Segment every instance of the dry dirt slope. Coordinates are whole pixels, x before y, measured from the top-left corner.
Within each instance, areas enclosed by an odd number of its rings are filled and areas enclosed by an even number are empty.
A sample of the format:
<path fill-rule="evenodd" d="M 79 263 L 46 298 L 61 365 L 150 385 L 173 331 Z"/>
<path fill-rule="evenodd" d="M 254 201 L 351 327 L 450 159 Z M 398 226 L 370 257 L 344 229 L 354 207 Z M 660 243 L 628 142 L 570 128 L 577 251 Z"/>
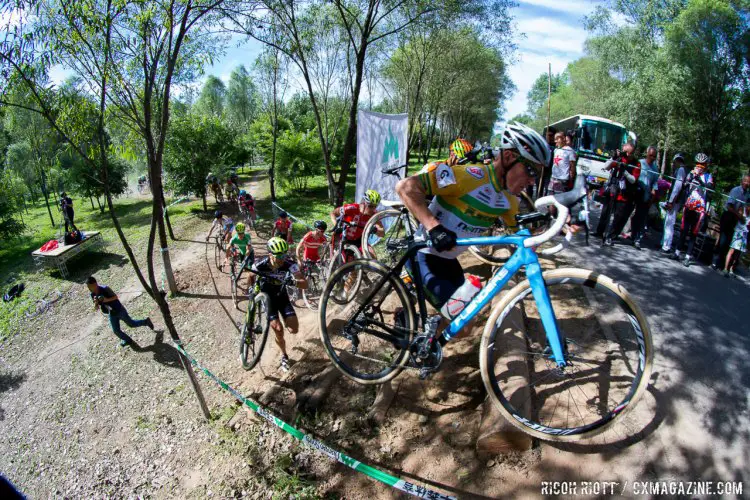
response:
<path fill-rule="evenodd" d="M 172 347 L 159 335 L 142 328 L 133 335 L 140 347 L 122 350 L 100 315 L 92 313 L 82 287 L 69 294 L 58 308 L 28 325 L 26 332 L 0 347 L 0 447 L 0 471 L 32 497 L 151 496 L 167 498 L 218 496 L 284 497 L 389 498 L 394 494 L 383 486 L 296 445 L 288 435 L 244 415 L 230 397 L 201 376 L 203 388 L 215 419 L 204 423 Z M 375 390 L 360 387 L 342 378 L 333 378 L 330 396 L 305 411 L 296 410 L 297 403 L 305 402 L 330 364 L 320 348 L 313 314 L 300 309 L 301 331 L 289 344 L 296 367 L 285 377 L 278 370 L 278 350 L 270 341 L 260 366 L 251 372 L 241 370 L 237 357 L 237 326 L 242 313 L 232 308 L 227 279 L 212 267 L 212 249 L 201 242 L 207 224 L 196 219 L 178 231 L 185 239 L 174 261 L 182 294 L 170 302 L 186 348 L 222 378 L 248 395 L 264 399 L 281 416 L 359 459 L 403 477 L 426 483 L 463 498 L 539 495 L 541 479 L 602 478 L 617 461 L 626 472 L 638 470 L 638 448 L 616 460 L 612 445 L 590 448 L 586 455 L 538 444 L 528 452 L 478 460 L 474 450 L 484 396 L 478 369 L 477 336 L 453 343 L 442 371 L 425 383 L 406 372 L 394 383 L 395 397 L 380 427 L 363 418 L 375 399 Z M 122 294 L 133 317 L 154 313 L 148 300 L 136 294 Z M 112 270 L 110 282 L 120 291 L 137 291 L 127 269 Z M 618 429 L 603 442 L 617 442 L 643 427 L 637 420 L 631 429 Z M 467 262 L 474 272 L 486 274 L 489 270 Z"/>

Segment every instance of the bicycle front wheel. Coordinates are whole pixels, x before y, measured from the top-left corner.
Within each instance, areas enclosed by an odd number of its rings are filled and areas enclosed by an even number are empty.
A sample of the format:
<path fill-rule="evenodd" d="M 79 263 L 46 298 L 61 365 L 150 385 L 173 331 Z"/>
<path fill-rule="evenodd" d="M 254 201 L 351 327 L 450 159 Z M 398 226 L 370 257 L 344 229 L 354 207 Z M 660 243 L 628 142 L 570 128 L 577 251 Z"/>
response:
<path fill-rule="evenodd" d="M 214 254 L 215 258 L 215 265 L 218 271 L 223 272 L 222 267 L 225 255 L 225 252 L 222 246 L 222 241 L 220 237 L 216 237 L 214 246 L 215 250 Z"/>
<path fill-rule="evenodd" d="M 360 260 L 345 264 L 333 273 L 324 288 L 320 301 L 319 323 L 321 339 L 329 357 L 340 371 L 353 380 L 362 384 L 381 384 L 395 377 L 403 368 L 409 358 L 409 349 L 416 323 L 414 309 L 402 284 L 396 277 L 386 278 L 389 270 L 378 262 L 370 260 Z M 347 284 L 353 281 L 352 275 L 365 276 L 373 285 L 369 287 L 360 287 L 355 291 L 347 288 Z M 335 301 L 332 296 L 338 286 L 347 290 L 346 301 L 342 302 L 339 296 Z M 360 307 L 371 292 L 371 290 L 383 281 L 377 292 L 358 314 Z"/>
<path fill-rule="evenodd" d="M 347 274 L 347 279 L 343 281 L 338 281 L 333 287 L 331 293 L 331 298 L 341 304 L 345 304 L 349 302 L 350 296 L 359 290 L 362 279 L 362 273 L 354 270 Z M 357 260 L 361 258 L 361 254 L 358 248 L 353 245 L 344 245 L 340 252 L 336 254 L 331 262 L 328 274 L 331 277 L 335 271 L 349 261 L 353 260 Z"/>
<path fill-rule="evenodd" d="M 399 210 L 390 209 L 376 213 L 368 222 L 364 228 L 362 238 L 364 255 L 382 262 L 388 266 L 396 264 L 408 249 L 408 234 L 414 234 L 419 224 L 410 214 L 402 214 Z M 377 232 L 378 225 L 383 228 L 383 234 L 379 236 Z"/>
<path fill-rule="evenodd" d="M 638 306 L 623 288 L 609 278 L 584 269 L 558 269 L 543 274 L 562 340 L 567 364 L 560 369 L 552 357 L 537 305 L 532 295 L 529 281 L 525 280 L 508 292 L 493 310 L 485 328 L 481 344 L 480 365 L 483 381 L 497 408 L 515 426 L 527 433 L 541 439 L 555 441 L 573 441 L 595 436 L 623 417 L 646 390 L 652 368 L 653 350 L 649 326 Z"/>
<path fill-rule="evenodd" d="M 302 297 L 306 307 L 313 311 L 318 310 L 320 297 L 322 290 L 323 282 L 321 274 L 316 268 L 306 273 L 307 288 L 302 290 Z"/>
<path fill-rule="evenodd" d="M 260 293 L 254 297 L 253 302 L 248 302 L 248 309 L 245 316 L 245 322 L 241 331 L 240 344 L 240 360 L 245 370 L 251 370 L 259 361 L 265 345 L 268 335 L 270 322 L 268 318 L 269 304 L 269 296 L 265 293 Z"/>

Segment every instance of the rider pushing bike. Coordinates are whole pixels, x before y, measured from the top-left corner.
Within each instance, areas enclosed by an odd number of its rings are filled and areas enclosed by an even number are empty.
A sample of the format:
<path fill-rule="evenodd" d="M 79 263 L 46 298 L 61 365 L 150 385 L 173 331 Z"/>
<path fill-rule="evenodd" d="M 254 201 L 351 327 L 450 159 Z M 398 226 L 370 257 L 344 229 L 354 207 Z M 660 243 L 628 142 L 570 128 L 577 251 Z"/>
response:
<path fill-rule="evenodd" d="M 335 225 L 340 216 L 344 222 L 350 225 L 344 229 L 343 237 L 345 238 L 345 242 L 353 245 L 361 249 L 367 242 L 362 242 L 363 230 L 370 218 L 374 215 L 381 200 L 381 195 L 376 191 L 371 189 L 366 191 L 360 203 L 347 204 L 337 208 L 331 212 L 331 219 Z M 376 231 L 378 236 L 382 236 L 384 232 L 382 225 L 376 225 Z"/>
<path fill-rule="evenodd" d="M 278 315 L 283 316 L 287 331 L 291 334 L 297 334 L 299 324 L 295 310 L 290 301 L 286 287 L 295 286 L 300 289 L 307 289 L 307 281 L 301 273 L 298 265 L 287 255 L 289 247 L 286 241 L 279 237 L 273 237 L 267 243 L 269 255 L 259 259 L 252 265 L 252 271 L 261 273 L 266 278 L 261 281 L 261 291 L 267 293 L 270 299 L 268 314 L 270 325 L 275 334 L 275 340 L 282 354 L 280 365 L 281 371 L 288 371 L 290 366 L 284 338 L 284 331 Z M 249 288 L 253 285 L 256 278 L 253 273 L 249 273 Z"/>
<path fill-rule="evenodd" d="M 226 253 L 224 265 L 226 265 L 235 247 L 239 252 L 241 262 L 245 263 L 245 267 L 250 267 L 250 264 L 253 260 L 254 251 L 251 245 L 251 239 L 249 234 L 245 230 L 245 224 L 240 222 L 235 225 L 235 233 L 229 243 Z M 252 283 L 252 277 L 251 273 L 248 273 L 248 290 Z"/>
<path fill-rule="evenodd" d="M 480 236 L 500 217 L 508 228 L 516 227 L 515 215 L 519 212 L 518 196 L 529 186 L 533 186 L 543 166 L 549 163 L 550 153 L 546 142 L 538 133 L 526 126 L 516 122 L 507 124 L 501 135 L 500 149 L 490 164 L 485 165 L 475 159 L 470 142 L 460 139 L 453 143 L 448 161 L 428 164 L 419 173 L 398 182 L 396 190 L 403 203 L 421 224 L 418 232 L 428 237 L 433 245 L 417 253 L 417 261 L 429 301 L 438 311 L 464 283 L 465 277 L 457 256 L 467 247 L 456 247 L 456 239 Z M 429 194 L 435 196 L 428 207 L 424 200 Z"/>

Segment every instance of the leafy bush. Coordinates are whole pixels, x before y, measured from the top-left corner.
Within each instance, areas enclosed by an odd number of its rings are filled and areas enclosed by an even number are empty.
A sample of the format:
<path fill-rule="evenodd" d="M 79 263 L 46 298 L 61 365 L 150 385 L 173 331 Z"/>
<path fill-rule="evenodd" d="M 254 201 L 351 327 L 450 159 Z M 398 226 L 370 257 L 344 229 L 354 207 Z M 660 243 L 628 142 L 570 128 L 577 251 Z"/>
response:
<path fill-rule="evenodd" d="M 313 176 L 321 174 L 323 167 L 322 149 L 318 139 L 313 132 L 299 132 L 290 130 L 285 132 L 278 138 L 277 149 L 277 177 L 284 186 L 299 191 L 307 190 L 309 179 Z"/>

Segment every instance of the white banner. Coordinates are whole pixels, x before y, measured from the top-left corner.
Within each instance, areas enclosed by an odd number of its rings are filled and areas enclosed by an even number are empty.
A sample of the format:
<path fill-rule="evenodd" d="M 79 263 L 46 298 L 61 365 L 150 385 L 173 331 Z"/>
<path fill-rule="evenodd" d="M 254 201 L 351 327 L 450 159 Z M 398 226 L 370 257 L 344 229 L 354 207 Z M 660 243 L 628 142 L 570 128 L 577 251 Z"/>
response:
<path fill-rule="evenodd" d="M 395 186 L 398 180 L 395 176 L 381 173 L 383 169 L 396 167 L 406 164 L 408 126 L 408 114 L 391 115 L 359 110 L 358 117 L 356 187 L 354 203 L 360 202 L 366 190 L 373 189 L 379 192 L 384 200 L 396 201 L 399 199 L 395 191 Z M 398 172 L 402 178 L 404 174 L 403 169 Z"/>

